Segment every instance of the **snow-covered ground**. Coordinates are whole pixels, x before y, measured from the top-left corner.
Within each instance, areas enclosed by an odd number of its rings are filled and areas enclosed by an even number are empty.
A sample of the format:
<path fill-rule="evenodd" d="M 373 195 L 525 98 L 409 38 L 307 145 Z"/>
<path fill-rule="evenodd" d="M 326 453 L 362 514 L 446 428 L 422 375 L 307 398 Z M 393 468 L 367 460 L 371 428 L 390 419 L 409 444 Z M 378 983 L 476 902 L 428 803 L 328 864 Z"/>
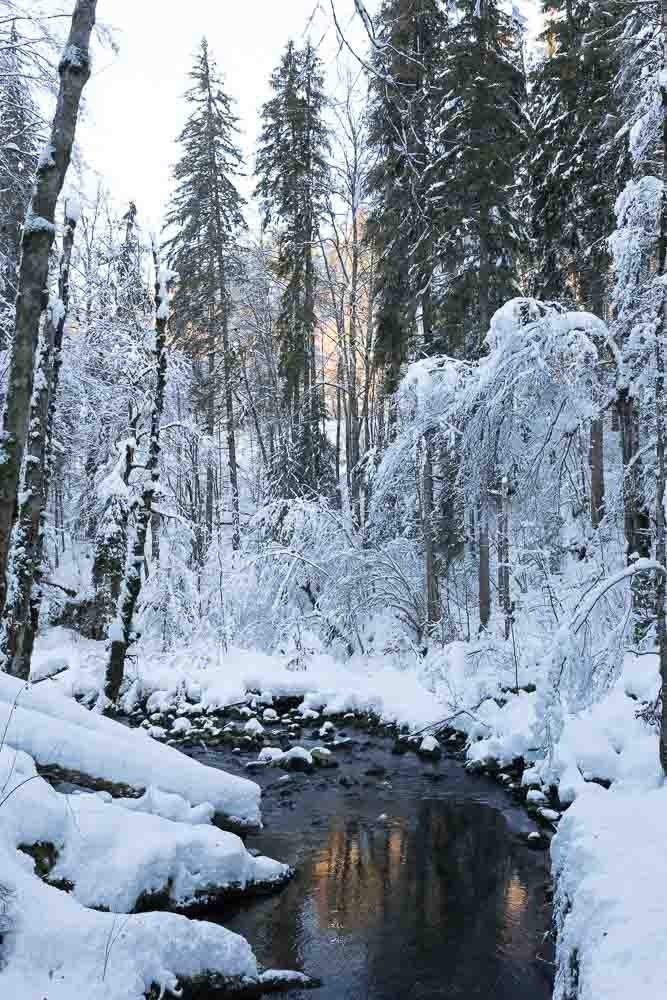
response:
<path fill-rule="evenodd" d="M 576 710 L 547 695 L 537 666 L 522 673 L 523 690 L 514 693 L 512 670 L 499 668 L 491 647 L 485 657 L 460 643 L 408 665 L 382 657 L 341 663 L 323 653 L 313 655 L 303 670 L 290 669 L 284 658 L 238 649 L 223 653 L 204 647 L 162 654 L 156 646 L 140 645 L 123 701 L 126 710 L 141 704 L 156 720 L 179 719 L 176 727 L 157 736 L 187 736 L 189 720 L 247 700 L 249 691 L 256 693 L 251 714 L 257 716 L 256 729 L 276 698 L 294 695 L 302 700 L 301 713 L 308 720 L 349 712 L 367 713 L 417 732 L 445 721 L 468 736 L 471 762 L 509 764 L 521 757 L 525 761 L 524 784 L 531 787 L 535 807 L 555 802 L 559 810 L 546 813 L 556 823 L 561 811 L 566 809 L 552 844 L 559 937 L 559 967 L 555 1000 L 619 1000 L 632 992 L 633 1000 L 656 1000 L 667 993 L 667 962 L 660 948 L 667 935 L 665 844 L 667 837 L 667 797 L 658 760 L 656 733 L 637 712 L 657 695 L 657 660 L 653 655 L 627 656 L 621 674 L 596 701 Z M 101 687 L 104 660 L 101 645 L 55 629 L 39 643 L 34 662 L 37 677 L 68 665 L 54 681 L 46 680 L 18 699 L 25 712 L 39 712 L 48 717 L 55 698 L 60 705 L 74 695 L 94 704 Z M 215 794 L 202 777 L 194 794 L 185 795 L 186 778 L 173 778 L 161 793 L 145 793 L 151 802 L 131 801 L 132 808 L 182 820 L 178 825 L 190 849 L 203 849 L 191 825 L 211 817 L 197 813 Z M 103 740 L 110 724 L 71 702 L 63 714 L 67 726 L 88 727 L 91 738 Z M 82 818 L 121 812 L 124 807 L 97 796 L 76 804 Z M 132 746 L 144 754 L 177 753 L 137 731 Z M 0 678 L 0 715 L 12 698 L 15 682 Z M 153 868 L 164 878 L 170 865 L 158 851 Z M 55 873 L 67 878 L 70 871 L 64 859 Z M 150 817 L 156 831 L 167 820 Z M 133 892 L 127 891 L 121 907 L 128 908 Z M 115 837 L 108 825 L 98 837 Z M 183 898 L 193 891 L 186 878 Z M 24 741 L 20 749 L 35 748 Z"/>
<path fill-rule="evenodd" d="M 654 1000 L 667 996 L 667 899 L 667 787 L 643 789 L 632 782 L 621 782 L 608 791 L 589 784 L 563 818 L 552 847 L 554 873 L 557 880 L 558 971 L 554 1000 L 568 1000 L 572 997 L 588 1000 Z"/>
<path fill-rule="evenodd" d="M 162 823 L 175 827 L 172 837 L 162 829 L 162 860 L 156 837 L 150 845 L 143 842 L 143 828 L 155 818 L 128 812 L 132 822 L 123 828 L 121 807 L 113 807 L 92 796 L 81 796 L 81 802 L 56 792 L 37 775 L 31 757 L 6 745 L 0 754 L 1 807 L 0 812 L 0 869 L 3 885 L 8 892 L 7 932 L 1 946 L 4 967 L 0 973 L 0 995 L 21 1000 L 70 1000 L 75 995 L 112 1000 L 137 1000 L 154 984 L 162 988 L 175 988 L 179 980 L 212 970 L 228 976 L 257 976 L 257 965 L 249 945 L 242 938 L 212 924 L 191 921 L 177 915 L 157 913 L 131 915 L 120 904 L 130 904 L 140 888 L 149 890 L 156 885 L 156 875 L 166 876 L 167 848 L 171 848 L 173 862 L 180 850 L 184 862 L 188 861 L 188 844 L 180 836 L 179 824 Z M 17 849 L 19 845 L 48 844 L 63 848 L 62 861 L 52 875 L 74 879 L 78 890 L 70 894 L 45 883 L 33 873 L 33 858 Z M 116 885 L 115 894 L 104 891 L 120 865 L 131 873 L 128 885 Z M 107 903 L 124 914 L 96 912 L 88 907 Z M 233 870 L 234 853 L 230 851 L 222 868 L 228 876 Z M 152 863 L 142 872 L 137 862 L 147 859 L 147 851 L 153 851 Z M 107 814 L 97 816 L 95 828 L 90 828 L 91 807 Z M 109 850 L 109 855 L 98 854 L 97 849 Z"/>
<path fill-rule="evenodd" d="M 81 708 L 50 679 L 29 687 L 4 674 L 0 676 L 0 996 L 20 1000 L 69 1000 L 77 994 L 95 1000 L 139 1000 L 152 990 L 177 992 L 191 979 L 253 988 L 293 973 L 260 972 L 249 942 L 219 926 L 177 914 L 141 910 L 199 910 L 231 893 L 263 891 L 279 886 L 293 874 L 285 864 L 249 853 L 238 836 L 211 824 L 221 818 L 252 827 L 260 822 L 258 785 L 193 761 L 144 734 Z M 70 794 L 56 790 L 41 777 L 35 764 L 50 765 L 109 783 L 117 794 L 126 785 L 131 795 L 112 798 L 109 792 Z"/>
<path fill-rule="evenodd" d="M 206 803 L 213 807 L 213 814 L 223 816 L 229 826 L 251 828 L 260 825 L 259 788 L 254 783 L 201 765 L 173 750 L 155 743 L 141 730 L 131 730 L 84 708 L 67 697 L 49 680 L 28 689 L 19 681 L 3 673 L 0 677 L 0 731 L 5 733 L 6 742 L 14 748 L 29 753 L 39 765 L 52 765 L 144 791 L 148 785 L 157 785 L 162 791 L 183 796 L 194 806 Z"/>

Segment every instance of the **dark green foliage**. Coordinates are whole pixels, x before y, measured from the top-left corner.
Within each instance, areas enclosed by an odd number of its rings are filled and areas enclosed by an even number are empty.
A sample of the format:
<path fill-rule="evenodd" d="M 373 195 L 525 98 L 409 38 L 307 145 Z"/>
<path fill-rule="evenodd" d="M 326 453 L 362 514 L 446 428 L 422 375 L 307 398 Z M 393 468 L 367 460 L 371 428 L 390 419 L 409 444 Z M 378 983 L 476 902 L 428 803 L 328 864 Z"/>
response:
<path fill-rule="evenodd" d="M 556 0 L 545 5 L 544 56 L 532 74 L 531 113 L 534 124 L 534 140 L 526 161 L 531 203 L 531 231 L 535 260 L 532 283 L 535 295 L 571 299 L 583 307 L 603 315 L 610 261 L 606 239 L 614 227 L 614 203 L 621 179 L 618 175 L 619 151 L 613 140 L 619 124 L 619 96 L 614 86 L 620 52 L 615 36 L 620 20 L 620 9 L 608 3 L 597 4 L 584 0 Z"/>
<path fill-rule="evenodd" d="M 308 493 L 329 495 L 334 487 L 332 456 L 323 431 L 324 401 L 316 376 L 315 349 L 317 275 L 314 256 L 319 240 L 319 224 L 326 207 L 329 184 L 327 157 L 329 142 L 324 116 L 325 98 L 320 61 L 309 42 L 300 50 L 290 41 L 270 81 L 274 96 L 264 105 L 256 168 L 258 181 L 256 192 L 263 204 L 265 225 L 274 224 L 277 242 L 275 273 L 283 287 L 278 322 L 280 345 L 280 372 L 283 389 L 283 432 L 272 475 L 274 493 L 279 496 L 296 496 Z"/>
<path fill-rule="evenodd" d="M 176 189 L 167 219 L 167 227 L 175 231 L 167 243 L 169 262 L 178 275 L 178 285 L 173 304 L 175 323 L 187 348 L 197 360 L 205 350 L 206 359 L 201 407 L 205 432 L 212 438 L 216 420 L 217 371 L 216 356 L 222 354 L 224 412 L 232 514 L 232 543 L 234 550 L 240 546 L 239 492 L 236 454 L 234 396 L 235 361 L 230 340 L 229 319 L 231 308 L 230 286 L 241 274 L 237 241 L 239 233 L 245 226 L 242 210 L 244 202 L 237 189 L 234 179 L 240 174 L 242 158 L 236 140 L 238 126 L 229 97 L 224 90 L 204 38 L 189 78 L 194 82 L 184 97 L 191 112 L 178 139 L 184 152 L 175 169 Z M 206 525 L 208 542 L 213 538 L 214 504 L 213 493 L 214 475 L 213 464 L 208 464 L 206 489 Z"/>
<path fill-rule="evenodd" d="M 242 154 L 236 143 L 238 119 L 233 111 L 231 99 L 224 89 L 204 38 L 200 46 L 190 77 L 192 84 L 184 97 L 190 114 L 177 140 L 184 151 L 174 170 L 176 189 L 171 201 L 165 227 L 174 234 L 166 241 L 170 266 L 178 273 L 178 283 L 173 302 L 174 325 L 182 330 L 187 324 L 192 332 L 188 342 L 193 346 L 221 330 L 221 314 L 228 306 L 228 301 L 220 302 L 221 286 L 228 296 L 229 281 L 239 274 L 237 235 L 245 226 L 242 209 L 245 202 L 237 190 L 235 179 L 241 174 Z M 219 274 L 219 250 L 223 257 L 224 275 Z"/>
<path fill-rule="evenodd" d="M 525 110 L 525 79 L 523 69 L 521 27 L 495 0 L 467 0 L 458 4 L 459 16 L 450 26 L 443 68 L 439 80 L 441 100 L 434 124 L 436 154 L 426 173 L 427 209 L 436 238 L 435 250 L 439 265 L 437 288 L 438 317 L 443 330 L 443 349 L 454 356 L 475 357 L 479 352 L 491 318 L 496 309 L 519 291 L 518 282 L 521 254 L 525 252 L 525 233 L 519 206 L 519 164 L 531 137 Z"/>
<path fill-rule="evenodd" d="M 378 305 L 376 347 L 376 359 L 385 372 L 385 389 L 392 393 L 397 387 L 400 367 L 418 345 L 431 350 L 430 288 L 433 274 L 433 233 L 425 212 L 427 173 L 431 163 L 433 118 L 438 92 L 437 79 L 442 62 L 447 30 L 446 11 L 440 0 L 384 0 L 375 26 L 378 45 L 373 54 L 374 75 L 370 77 L 371 99 L 368 126 L 370 143 L 377 149 L 377 161 L 370 172 L 368 184 L 372 201 L 368 224 L 368 236 L 378 251 L 376 299 Z M 421 308 L 423 337 L 419 345 L 416 317 Z"/>

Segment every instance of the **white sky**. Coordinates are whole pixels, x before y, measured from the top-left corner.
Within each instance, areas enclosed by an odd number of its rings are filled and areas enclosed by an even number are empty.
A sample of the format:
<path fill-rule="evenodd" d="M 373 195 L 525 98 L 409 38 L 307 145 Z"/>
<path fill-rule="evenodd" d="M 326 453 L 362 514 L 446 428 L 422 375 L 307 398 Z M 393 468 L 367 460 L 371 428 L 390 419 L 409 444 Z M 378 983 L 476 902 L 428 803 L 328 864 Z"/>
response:
<path fill-rule="evenodd" d="M 181 96 L 187 86 L 193 53 L 202 36 L 206 35 L 230 95 L 236 99 L 242 130 L 241 143 L 247 156 L 246 170 L 252 174 L 256 139 L 259 131 L 259 109 L 269 95 L 269 77 L 290 37 L 302 43 L 307 20 L 316 11 L 310 35 L 332 72 L 337 48 L 335 32 L 329 18 L 329 0 L 312 0 L 103 0 L 98 2 L 98 20 L 116 28 L 120 54 L 97 48 L 93 75 L 86 88 L 87 120 L 79 132 L 80 147 L 87 164 L 98 172 L 119 207 L 135 199 L 144 227 L 159 225 L 171 187 L 170 172 L 179 152 L 174 141 L 182 125 L 185 111 Z M 363 54 L 363 31 L 353 15 L 353 0 L 335 0 L 340 23 L 349 26 L 349 37 Z M 242 186 L 246 194 L 252 189 L 252 179 Z M 367 0 L 367 9 L 374 10 L 376 2 Z"/>
<path fill-rule="evenodd" d="M 246 197 L 252 192 L 255 145 L 259 130 L 259 109 L 269 95 L 269 79 L 290 37 L 302 44 L 310 18 L 310 39 L 317 46 L 330 77 L 329 86 L 335 86 L 339 45 L 331 17 L 329 0 L 98 0 L 98 21 L 115 28 L 120 53 L 96 46 L 93 76 L 86 88 L 87 117 L 79 131 L 79 145 L 88 167 L 97 172 L 121 211 L 130 199 L 136 201 L 143 228 L 159 229 L 171 188 L 171 169 L 179 154 L 175 139 L 183 124 L 185 109 L 181 96 L 189 84 L 187 77 L 199 39 L 206 35 L 229 93 L 235 100 L 242 130 L 240 141 L 246 157 L 246 170 L 250 176 L 239 185 Z M 366 56 L 366 36 L 354 10 L 354 0 L 334 0 L 339 21 L 349 42 L 360 55 Z M 529 18 L 530 34 L 534 34 L 539 0 L 506 0 L 516 3 Z M 370 13 L 377 11 L 380 0 L 364 0 Z M 346 63 L 358 70 L 358 62 L 346 52 Z M 94 189 L 95 179 L 87 176 L 88 185 Z"/>

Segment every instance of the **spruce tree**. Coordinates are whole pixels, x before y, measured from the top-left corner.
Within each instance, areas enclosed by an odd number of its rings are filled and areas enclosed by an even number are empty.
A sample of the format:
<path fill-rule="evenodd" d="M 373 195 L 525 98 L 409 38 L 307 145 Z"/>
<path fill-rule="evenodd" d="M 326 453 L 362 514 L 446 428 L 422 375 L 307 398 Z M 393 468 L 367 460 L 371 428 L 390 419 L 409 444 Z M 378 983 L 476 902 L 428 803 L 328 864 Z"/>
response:
<path fill-rule="evenodd" d="M 378 252 L 376 358 L 384 370 L 386 392 L 396 390 L 401 366 L 417 343 L 417 311 L 421 312 L 424 348 L 432 350 L 434 322 L 431 291 L 434 262 L 433 254 L 434 236 L 425 210 L 427 185 L 433 182 L 428 170 L 432 163 L 432 121 L 438 93 L 437 79 L 442 60 L 447 28 L 445 6 L 438 0 L 384 0 L 376 22 L 376 39 L 370 83 L 369 141 L 377 150 L 377 160 L 368 178 L 371 207 L 367 231 Z"/>
<path fill-rule="evenodd" d="M 438 154 L 428 175 L 428 213 L 438 237 L 435 250 L 439 263 L 438 304 L 448 353 L 472 357 L 479 352 L 492 315 L 499 306 L 518 292 L 519 257 L 525 247 L 525 234 L 518 206 L 519 167 L 530 136 L 525 109 L 525 93 L 520 24 L 494 0 L 459 0 L 457 20 L 450 25 L 440 84 L 442 96 L 434 124 Z"/>
<path fill-rule="evenodd" d="M 320 220 L 325 209 L 328 186 L 327 153 L 330 145 L 324 117 L 325 99 L 320 61 L 310 43 L 300 50 L 290 40 L 280 63 L 271 78 L 272 98 L 264 105 L 256 168 L 258 181 L 256 192 L 263 204 L 265 225 L 275 224 L 277 241 L 276 274 L 283 286 L 278 323 L 284 418 L 283 441 L 274 471 L 274 489 L 280 496 L 317 495 L 334 491 L 331 451 L 322 429 L 324 400 L 316 376 L 315 337 L 317 322 L 315 306 L 317 282 L 315 251 L 318 242 Z"/>
<path fill-rule="evenodd" d="M 232 545 L 237 550 L 240 544 L 240 524 L 233 385 L 234 365 L 229 328 L 231 303 L 230 288 L 239 271 L 237 236 L 245 226 L 242 210 L 244 202 L 236 186 L 236 179 L 241 173 L 242 155 L 236 143 L 238 122 L 205 40 L 201 42 L 190 77 L 192 84 L 185 96 L 190 113 L 178 140 L 184 150 L 174 172 L 176 188 L 165 224 L 175 232 L 167 242 L 170 266 L 180 275 L 174 302 L 176 327 L 188 326 L 192 334 L 190 345 L 196 353 L 205 352 L 207 376 L 205 408 L 205 430 L 211 436 L 214 430 L 214 402 L 216 355 L 222 349 L 225 418 L 232 515 Z M 209 540 L 212 532 L 213 512 L 213 467 L 209 464 L 207 475 L 206 517 Z"/>
<path fill-rule="evenodd" d="M 613 227 L 615 198 L 618 192 L 617 157 L 613 137 L 618 128 L 619 100 L 613 84 L 618 70 L 618 46 L 613 43 L 613 25 L 619 21 L 617 9 L 607 4 L 593 4 L 586 0 L 550 0 L 545 6 L 544 55 L 533 71 L 530 112 L 534 125 L 534 140 L 526 159 L 531 206 L 531 231 L 534 253 L 533 287 L 537 295 L 549 298 L 570 299 L 600 316 L 604 313 L 610 260 L 606 240 Z"/>

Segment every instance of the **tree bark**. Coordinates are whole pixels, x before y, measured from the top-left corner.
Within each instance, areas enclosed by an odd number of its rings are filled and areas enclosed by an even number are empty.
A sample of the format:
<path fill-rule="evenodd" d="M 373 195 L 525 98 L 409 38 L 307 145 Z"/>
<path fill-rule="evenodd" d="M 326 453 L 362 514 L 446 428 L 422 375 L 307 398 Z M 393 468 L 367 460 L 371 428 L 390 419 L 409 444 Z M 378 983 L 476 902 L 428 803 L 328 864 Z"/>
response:
<path fill-rule="evenodd" d="M 603 421 L 600 417 L 591 421 L 590 432 L 589 455 L 591 483 L 591 523 L 593 528 L 597 529 L 601 522 L 604 512 L 605 493 L 604 464 Z"/>
<path fill-rule="evenodd" d="M 95 21 L 97 0 L 76 0 L 67 44 L 59 66 L 60 86 L 50 139 L 37 168 L 35 184 L 22 235 L 14 336 L 12 344 L 7 390 L 2 423 L 2 447 L 0 456 L 0 607 L 4 607 L 7 585 L 6 576 L 11 532 L 16 510 L 17 492 L 27 433 L 34 378 L 34 367 L 41 317 L 46 308 L 49 256 L 55 235 L 55 211 L 70 161 L 82 91 L 90 75 L 89 44 Z"/>
<path fill-rule="evenodd" d="M 169 312 L 167 283 L 169 277 L 161 268 L 157 250 L 154 249 L 156 326 L 155 333 L 155 351 L 156 385 L 151 417 L 148 455 L 146 465 L 149 480 L 143 492 L 142 502 L 137 511 L 130 555 L 118 603 L 116 618 L 111 627 L 109 655 L 106 672 L 105 695 L 111 705 L 117 701 L 124 675 L 124 668 L 127 652 L 132 640 L 132 624 L 141 589 L 141 574 L 145 556 L 145 547 L 149 524 L 151 520 L 153 503 L 159 484 L 160 428 L 163 412 L 167 373 L 167 350 L 166 337 Z"/>
<path fill-rule="evenodd" d="M 490 563 L 489 540 L 488 518 L 485 511 L 481 511 L 479 518 L 479 551 L 478 576 L 480 631 L 486 631 L 489 625 L 491 608 L 490 575 Z"/>
<path fill-rule="evenodd" d="M 423 502 L 423 525 L 425 576 L 426 616 L 426 634 L 429 635 L 441 620 L 441 605 L 435 555 L 434 533 L 433 474 L 432 443 L 432 431 L 424 436 Z"/>
<path fill-rule="evenodd" d="M 347 457 L 350 479 L 350 507 L 358 527 L 361 521 L 360 492 L 360 471 L 358 467 L 360 456 L 360 429 L 357 384 L 357 350 L 359 319 L 358 313 L 360 248 L 359 243 L 359 223 L 357 213 L 353 207 L 352 220 L 352 256 L 349 319 L 348 386 L 348 395 L 349 453 Z"/>
<path fill-rule="evenodd" d="M 480 347 L 489 327 L 490 313 L 489 286 L 490 278 L 489 233 L 489 212 L 487 204 L 483 201 L 480 207 L 479 228 L 479 270 L 478 281 L 479 297 Z"/>
<path fill-rule="evenodd" d="M 657 477 L 656 500 L 656 558 L 663 568 L 667 563 L 667 545 L 665 521 L 666 460 L 665 453 L 664 380 L 664 359 L 662 342 L 667 331 L 667 297 L 663 284 L 660 317 L 656 332 L 656 400 Z M 661 60 L 662 150 L 662 191 L 660 209 L 658 250 L 658 273 L 664 278 L 667 268 L 667 40 L 667 4 L 662 0 L 661 15 L 662 49 Z M 665 601 L 666 597 L 666 581 L 664 572 L 657 572 L 656 577 L 655 609 L 656 619 L 656 632 L 661 680 L 661 710 L 659 748 L 659 757 L 663 772 L 667 777 L 667 629 Z"/>
<path fill-rule="evenodd" d="M 649 558 L 651 553 L 651 540 L 650 517 L 641 495 L 641 476 L 642 466 L 639 454 L 639 419 L 634 401 L 625 388 L 618 396 L 618 409 L 620 422 L 623 469 L 623 486 L 624 528 L 628 565 L 638 558 Z M 632 596 L 635 621 L 635 640 L 640 641 L 652 623 L 653 612 L 650 585 L 644 574 L 636 574 L 632 581 Z"/>
<path fill-rule="evenodd" d="M 503 477 L 501 485 L 500 498 L 497 552 L 498 566 L 498 605 L 504 616 L 504 632 L 506 641 L 510 637 L 511 623 L 511 604 L 509 554 L 509 486 L 507 478 Z"/>
<path fill-rule="evenodd" d="M 76 219 L 69 215 L 66 207 L 57 301 L 50 303 L 39 356 L 37 380 L 31 403 L 29 432 L 16 522 L 12 536 L 8 567 L 8 578 L 11 582 L 5 606 L 2 636 L 2 652 L 8 673 L 25 679 L 29 677 L 32 651 L 38 623 L 42 594 L 40 586 L 44 545 L 44 516 L 48 502 L 52 465 L 52 444 L 63 337 L 69 303 L 69 277 Z"/>

